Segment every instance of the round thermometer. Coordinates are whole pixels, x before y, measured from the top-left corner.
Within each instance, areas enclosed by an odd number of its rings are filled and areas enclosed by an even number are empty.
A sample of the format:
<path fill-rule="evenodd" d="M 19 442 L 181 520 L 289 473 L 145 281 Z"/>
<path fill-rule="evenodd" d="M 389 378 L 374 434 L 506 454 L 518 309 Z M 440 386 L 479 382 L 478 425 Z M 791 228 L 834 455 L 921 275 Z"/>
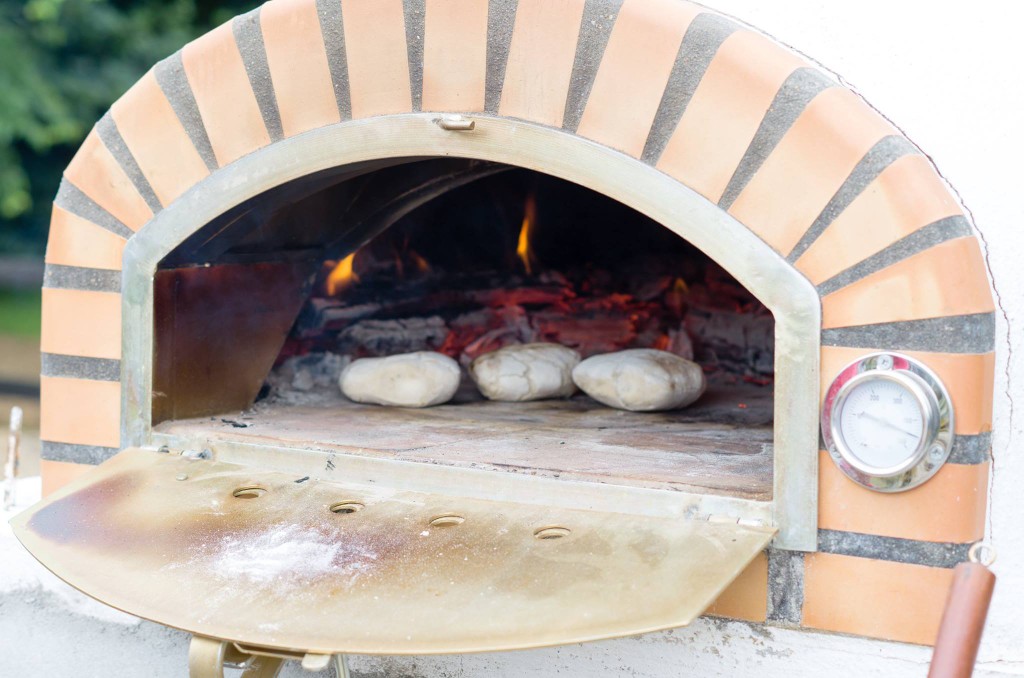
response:
<path fill-rule="evenodd" d="M 903 355 L 892 353 L 876 353 L 865 357 L 847 366 L 832 383 L 827 393 L 822 412 L 822 432 L 825 444 L 832 458 L 842 471 L 857 483 L 874 490 L 889 492 L 908 490 L 924 482 L 934 475 L 949 456 L 953 440 L 953 411 L 947 391 L 936 375 L 918 361 Z"/>

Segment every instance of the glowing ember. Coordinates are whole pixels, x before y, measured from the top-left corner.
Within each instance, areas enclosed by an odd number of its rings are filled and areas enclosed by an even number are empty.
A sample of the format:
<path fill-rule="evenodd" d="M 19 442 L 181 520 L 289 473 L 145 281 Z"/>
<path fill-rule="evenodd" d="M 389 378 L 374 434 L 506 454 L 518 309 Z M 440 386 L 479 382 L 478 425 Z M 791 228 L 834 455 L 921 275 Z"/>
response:
<path fill-rule="evenodd" d="M 335 296 L 345 289 L 351 284 L 360 280 L 353 270 L 353 266 L 356 253 L 353 252 L 336 264 L 332 271 L 330 272 L 325 281 L 327 294 L 331 296 Z"/>
<path fill-rule="evenodd" d="M 536 222 L 536 200 L 534 194 L 530 193 L 526 198 L 524 216 L 520 230 L 516 252 L 524 267 L 527 274 L 532 274 L 534 258 L 530 243 L 531 235 Z"/>

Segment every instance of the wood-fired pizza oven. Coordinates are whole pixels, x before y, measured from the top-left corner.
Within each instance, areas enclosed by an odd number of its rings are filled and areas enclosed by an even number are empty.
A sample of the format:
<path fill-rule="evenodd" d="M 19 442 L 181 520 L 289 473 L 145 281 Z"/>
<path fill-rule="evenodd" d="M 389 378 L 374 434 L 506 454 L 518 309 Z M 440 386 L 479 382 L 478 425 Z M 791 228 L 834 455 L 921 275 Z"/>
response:
<path fill-rule="evenodd" d="M 20 539 L 54 572 L 85 592 L 121 609 L 197 634 L 195 661 L 217 666 L 239 650 L 319 656 L 350 652 L 393 654 L 513 649 L 617 636 L 686 624 L 700 613 L 920 643 L 932 642 L 950 569 L 983 534 L 990 446 L 994 319 L 985 264 L 969 220 L 927 158 L 889 122 L 825 71 L 745 25 L 683 0 L 274 0 L 200 38 L 151 69 L 98 123 L 69 167 L 55 201 L 44 285 L 42 415 L 47 500 L 17 519 Z M 417 411 L 352 404 L 333 388 L 340 358 L 414 350 L 439 350 L 464 363 L 489 347 L 533 340 L 557 341 L 587 353 L 648 346 L 694 357 L 705 369 L 710 389 L 691 409 L 657 415 L 609 410 L 586 398 L 520 404 L 486 402 L 466 388 L 449 404 Z M 862 468 L 839 419 L 857 384 L 878 374 L 935 410 L 918 455 L 891 473 Z"/>

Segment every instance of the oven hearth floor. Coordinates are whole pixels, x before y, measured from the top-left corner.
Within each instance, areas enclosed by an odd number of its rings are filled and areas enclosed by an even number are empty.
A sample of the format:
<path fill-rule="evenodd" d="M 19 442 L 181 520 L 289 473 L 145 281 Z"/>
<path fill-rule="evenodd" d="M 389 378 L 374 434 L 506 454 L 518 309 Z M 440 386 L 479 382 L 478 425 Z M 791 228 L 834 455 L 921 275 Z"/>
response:
<path fill-rule="evenodd" d="M 389 408 L 351 403 L 339 395 L 319 399 L 313 404 L 259 403 L 245 413 L 163 422 L 154 430 L 183 438 L 240 442 L 526 474 L 648 488 L 713 493 L 758 500 L 770 500 L 772 489 L 772 389 L 742 384 L 731 386 L 712 385 L 698 403 L 683 411 L 668 413 L 633 413 L 607 408 L 580 394 L 572 399 L 522 403 L 489 402 L 464 392 L 450 404 L 424 409 Z"/>

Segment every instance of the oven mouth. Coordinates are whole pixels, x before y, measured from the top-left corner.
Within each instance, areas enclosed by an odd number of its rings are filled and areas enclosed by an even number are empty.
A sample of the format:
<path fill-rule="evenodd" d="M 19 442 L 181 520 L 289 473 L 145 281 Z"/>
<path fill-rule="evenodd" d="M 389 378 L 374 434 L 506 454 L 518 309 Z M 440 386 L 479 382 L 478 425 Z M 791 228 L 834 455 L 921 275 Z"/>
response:
<path fill-rule="evenodd" d="M 749 291 L 701 251 L 647 216 L 602 194 L 564 180 L 504 164 L 451 158 L 413 159 L 355 172 L 340 168 L 298 179 L 251 199 L 207 224 L 163 259 L 155 276 L 154 430 L 181 439 L 209 439 L 245 444 L 269 440 L 286 447 L 645 488 L 697 492 L 760 501 L 772 500 L 775 322 L 770 311 Z M 471 360 L 500 347 L 539 342 L 562 344 L 586 357 L 630 349 L 658 349 L 699 363 L 709 384 L 702 398 L 684 410 L 632 413 L 607 407 L 583 394 L 529 402 L 497 402 L 483 398 L 465 372 Z M 422 410 L 357 404 L 340 394 L 337 376 L 350 360 L 418 351 L 442 352 L 462 364 L 462 384 L 451 402 Z"/>

